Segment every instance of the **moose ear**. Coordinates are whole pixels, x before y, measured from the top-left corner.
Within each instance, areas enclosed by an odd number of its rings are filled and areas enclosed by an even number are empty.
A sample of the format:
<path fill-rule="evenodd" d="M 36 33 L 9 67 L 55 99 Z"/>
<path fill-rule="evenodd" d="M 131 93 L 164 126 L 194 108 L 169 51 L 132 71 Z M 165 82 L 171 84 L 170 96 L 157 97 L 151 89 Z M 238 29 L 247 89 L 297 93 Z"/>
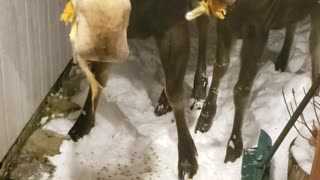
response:
<path fill-rule="evenodd" d="M 226 12 L 227 6 L 228 5 L 223 2 L 219 0 L 208 0 L 208 4 L 210 11 L 211 15 L 213 15 L 219 18 L 220 19 L 224 19 L 227 12 L 227 10 Z"/>
<path fill-rule="evenodd" d="M 224 19 L 227 12 L 227 4 L 224 3 L 220 0 L 208 0 L 208 2 L 202 1 L 200 1 L 198 6 L 194 9 L 186 14 L 185 18 L 190 21 L 202 15 L 202 14 L 211 15 L 218 17 L 220 19 Z"/>
<path fill-rule="evenodd" d="M 217 1 L 222 4 L 224 4 L 228 6 L 234 5 L 233 4 L 237 1 L 235 0 L 214 0 L 212 1 Z M 213 0 L 209 0 L 207 1 L 211 1 Z"/>
<path fill-rule="evenodd" d="M 71 1 L 69 1 L 66 5 L 60 17 L 60 21 L 63 21 L 66 25 L 70 23 L 73 23 L 75 19 L 75 16 L 74 9 L 73 5 Z"/>

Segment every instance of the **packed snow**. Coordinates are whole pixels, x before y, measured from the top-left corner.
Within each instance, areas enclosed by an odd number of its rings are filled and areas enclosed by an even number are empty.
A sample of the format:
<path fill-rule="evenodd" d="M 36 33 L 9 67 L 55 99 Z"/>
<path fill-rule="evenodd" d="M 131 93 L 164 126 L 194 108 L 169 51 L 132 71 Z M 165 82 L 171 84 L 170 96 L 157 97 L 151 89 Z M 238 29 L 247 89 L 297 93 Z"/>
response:
<path fill-rule="evenodd" d="M 162 90 L 160 63 L 154 41 L 150 39 L 146 41 L 138 40 L 130 41 L 131 49 L 129 61 L 123 64 L 114 65 L 113 71 L 99 104 L 96 116 L 96 124 L 89 135 L 85 136 L 76 143 L 70 140 L 65 140 L 60 148 L 61 154 L 48 158 L 56 167 L 53 180 L 93 180 L 97 179 L 120 180 L 177 180 L 177 134 L 172 112 L 160 117 L 154 116 L 154 110 L 159 96 Z M 248 109 L 243 127 L 243 138 L 245 147 L 255 147 L 261 129 L 263 129 L 272 137 L 273 143 L 287 122 L 289 117 L 282 95 L 282 90 L 286 93 L 287 101 L 293 103 L 292 88 L 295 89 L 297 101 L 301 101 L 304 95 L 304 87 L 307 91 L 311 84 L 310 59 L 308 51 L 308 39 L 310 26 L 309 21 L 304 21 L 298 28 L 293 46 L 287 71 L 282 73 L 275 71 L 273 62 L 277 57 L 282 45 L 284 35 L 284 31 L 272 31 L 265 57 L 265 62 L 256 78 L 252 94 L 252 100 Z M 196 60 L 197 42 L 196 33 L 192 36 L 192 54 L 185 80 L 186 98 L 186 112 L 189 128 L 197 147 L 199 168 L 194 180 L 234 180 L 241 179 L 241 157 L 234 163 L 223 163 L 227 142 L 231 132 L 233 122 L 234 108 L 232 91 L 238 77 L 240 63 L 239 58 L 240 40 L 236 45 L 232 53 L 230 68 L 221 83 L 218 100 L 218 108 L 211 130 L 205 134 L 200 133 L 194 134 L 194 129 L 200 110 L 190 111 L 190 97 Z M 272 180 L 285 180 L 287 175 L 288 149 L 290 143 L 298 134 L 293 128 L 273 158 L 272 165 Z M 44 127 L 66 135 L 80 112 L 65 119 L 54 119 Z M 215 33 L 211 29 L 208 61 L 214 60 L 214 47 Z M 82 104 L 86 94 L 86 89 L 74 100 Z M 310 108 L 305 112 L 306 119 L 312 119 L 314 109 Z M 211 79 L 212 63 L 211 61 L 207 73 L 209 77 L 209 84 Z M 298 124 L 298 129 L 305 128 Z"/>

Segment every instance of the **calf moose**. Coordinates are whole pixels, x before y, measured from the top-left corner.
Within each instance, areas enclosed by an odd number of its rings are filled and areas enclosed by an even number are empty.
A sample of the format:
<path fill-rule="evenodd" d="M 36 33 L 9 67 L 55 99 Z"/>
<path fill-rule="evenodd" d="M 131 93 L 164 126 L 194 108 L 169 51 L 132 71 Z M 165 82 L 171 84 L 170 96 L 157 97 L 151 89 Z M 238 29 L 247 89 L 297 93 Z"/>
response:
<path fill-rule="evenodd" d="M 310 14 L 311 18 L 311 31 L 309 45 L 312 62 L 312 73 L 313 81 L 318 76 L 319 70 L 320 46 L 320 0 L 314 0 L 236 0 L 231 10 L 227 14 L 225 20 L 218 20 L 217 25 L 217 41 L 216 60 L 213 70 L 212 81 L 208 95 L 206 98 L 202 111 L 197 123 L 195 131 L 206 132 L 210 129 L 216 112 L 218 92 L 220 81 L 227 71 L 230 60 L 230 52 L 233 44 L 236 39 L 243 39 L 240 57 L 241 63 L 241 67 L 238 81 L 235 86 L 233 91 L 234 95 L 235 110 L 234 121 L 232 132 L 228 142 L 225 159 L 225 163 L 229 161 L 234 162 L 237 158 L 241 156 L 243 145 L 241 129 L 245 112 L 248 106 L 253 82 L 257 73 L 258 73 L 261 62 L 262 55 L 268 39 L 270 29 L 279 29 L 287 26 L 287 33 L 285 43 L 276 65 L 276 69 L 284 69 L 286 65 L 290 47 L 292 42 L 295 24 Z"/>
<path fill-rule="evenodd" d="M 164 114 L 172 109 L 176 122 L 178 137 L 178 173 L 179 179 L 184 179 L 185 174 L 191 178 L 196 174 L 198 167 L 196 156 L 197 152 L 196 147 L 189 131 L 186 120 L 184 108 L 184 92 L 183 88 L 184 78 L 189 57 L 189 48 L 190 44 L 189 31 L 185 17 L 187 9 L 190 4 L 189 0 L 131 0 L 131 12 L 129 25 L 127 31 L 128 38 L 137 38 L 142 39 L 154 36 L 159 52 L 165 79 L 164 89 L 159 99 L 159 104 L 155 111 L 158 116 Z M 99 40 L 107 40 L 112 37 L 116 39 L 118 34 L 112 35 L 111 31 L 103 35 L 100 29 L 104 29 L 104 24 L 98 23 L 99 24 L 90 29 L 91 33 L 98 35 L 95 40 L 96 49 L 88 51 L 82 51 L 83 54 L 79 53 L 78 60 L 82 58 L 90 61 L 92 74 L 95 76 L 98 85 L 105 87 L 110 66 L 116 61 L 106 57 L 112 57 L 113 51 L 108 51 L 113 47 L 108 45 L 109 42 L 99 41 Z M 95 122 L 95 113 L 99 98 L 101 94 L 101 88 L 95 88 L 91 86 L 83 108 L 84 113 L 81 114 L 74 125 L 68 133 L 75 142 L 80 138 L 89 133 Z M 197 99 L 205 98 L 206 90 L 202 82 L 206 78 L 201 76 L 205 70 L 207 28 L 208 20 L 206 16 L 199 19 L 198 28 L 200 31 L 200 38 L 199 42 L 200 46 L 199 61 L 200 70 L 196 72 L 195 87 L 192 95 Z M 97 15 L 101 21 L 107 23 L 107 16 L 101 16 Z M 115 47 L 124 43 L 120 41 Z M 117 48 L 112 50 L 118 52 Z M 78 4 L 82 0 L 77 0 Z M 96 58 L 97 54 L 102 54 Z M 78 32 L 80 38 L 81 32 Z M 79 22 L 79 29 L 81 24 Z"/>

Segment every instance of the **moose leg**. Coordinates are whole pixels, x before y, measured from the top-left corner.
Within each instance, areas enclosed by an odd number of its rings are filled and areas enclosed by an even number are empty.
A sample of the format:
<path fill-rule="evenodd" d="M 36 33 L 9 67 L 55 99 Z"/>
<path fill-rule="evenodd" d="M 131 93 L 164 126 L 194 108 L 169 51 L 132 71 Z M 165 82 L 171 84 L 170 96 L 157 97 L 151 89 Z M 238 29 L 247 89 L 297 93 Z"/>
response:
<path fill-rule="evenodd" d="M 225 163 L 230 161 L 233 162 L 241 156 L 243 147 L 242 135 L 241 130 L 244 116 L 248 106 L 250 98 L 251 90 L 255 77 L 259 70 L 259 65 L 260 67 L 263 52 L 267 42 L 268 33 L 261 33 L 257 32 L 255 36 L 244 39 L 241 51 L 241 67 L 238 81 L 234 88 L 234 99 L 235 109 L 234 122 L 232 132 L 228 142 L 225 160 Z"/>
<path fill-rule="evenodd" d="M 320 4 L 318 4 L 313 10 L 311 14 L 311 30 L 309 42 L 309 48 L 311 56 L 312 64 L 312 76 L 313 82 L 316 80 L 319 75 L 319 70 L 320 52 Z"/>
<path fill-rule="evenodd" d="M 229 66 L 230 58 L 230 53 L 233 43 L 233 39 L 229 30 L 223 24 L 223 22 L 218 21 L 217 32 L 218 34 L 216 54 L 216 62 L 214 63 L 214 67 L 212 76 L 212 80 L 209 92 L 204 104 L 195 129 L 195 134 L 198 130 L 203 133 L 208 131 L 211 127 L 213 119 L 216 113 L 217 104 L 217 100 L 219 85 L 221 80 L 227 71 Z"/>
<path fill-rule="evenodd" d="M 203 100 L 206 96 L 206 92 L 208 81 L 208 79 L 206 75 L 206 67 L 207 47 L 208 26 L 209 21 L 208 17 L 204 15 L 203 15 L 197 19 L 198 37 L 199 37 L 198 46 L 198 58 L 196 71 L 194 79 L 194 84 L 192 93 L 192 97 L 196 100 L 194 101 L 191 107 L 191 110 L 196 109 L 200 109 L 201 107 L 197 105 L 199 101 Z"/>
<path fill-rule="evenodd" d="M 167 97 L 164 90 L 163 90 L 158 100 L 158 104 L 155 109 L 155 115 L 157 116 L 161 116 L 167 113 L 172 111 L 172 108 L 168 101 Z"/>
<path fill-rule="evenodd" d="M 92 91 L 90 87 L 87 98 L 84 105 L 82 112 L 74 125 L 70 130 L 68 133 L 74 142 L 78 140 L 90 132 L 95 123 L 95 115 L 96 109 L 101 93 L 102 89 L 99 88 L 96 96 L 94 100 L 92 102 Z M 98 83 L 104 87 L 106 83 L 110 65 L 112 65 L 110 63 L 100 62 L 94 62 L 91 67 L 92 71 Z"/>
<path fill-rule="evenodd" d="M 165 93 L 172 108 L 176 123 L 178 138 L 178 153 L 179 157 L 178 166 L 178 171 L 179 179 L 183 179 L 187 173 L 191 179 L 196 173 L 198 168 L 197 158 L 196 160 L 197 151 L 193 140 L 190 133 L 186 120 L 184 108 L 184 90 L 183 86 L 184 82 L 184 76 L 185 74 L 189 56 L 189 33 L 188 28 L 186 22 L 182 22 L 177 24 L 169 29 L 165 32 L 157 35 L 156 39 L 164 72 L 165 78 Z"/>
<path fill-rule="evenodd" d="M 287 25 L 286 30 L 286 34 L 284 43 L 279 56 L 277 59 L 275 66 L 275 68 L 278 72 L 279 69 L 282 73 L 284 71 L 287 66 L 290 53 L 290 52 L 294 38 L 295 33 L 296 29 L 296 24 L 289 24 L 291 25 Z"/>
<path fill-rule="evenodd" d="M 191 110 L 196 109 L 201 109 L 201 107 L 197 104 L 203 99 L 205 99 L 208 80 L 206 76 L 206 64 L 207 46 L 207 42 L 208 26 L 209 20 L 207 16 L 203 15 L 197 19 L 197 25 L 199 37 L 198 46 L 199 47 L 198 52 L 198 58 L 196 72 L 194 80 L 194 89 L 193 87 L 191 98 L 192 96 L 195 100 L 192 104 L 190 108 Z M 160 116 L 172 111 L 172 108 L 168 102 L 167 98 L 164 91 L 163 91 L 158 101 L 158 105 L 155 109 L 155 115 Z"/>

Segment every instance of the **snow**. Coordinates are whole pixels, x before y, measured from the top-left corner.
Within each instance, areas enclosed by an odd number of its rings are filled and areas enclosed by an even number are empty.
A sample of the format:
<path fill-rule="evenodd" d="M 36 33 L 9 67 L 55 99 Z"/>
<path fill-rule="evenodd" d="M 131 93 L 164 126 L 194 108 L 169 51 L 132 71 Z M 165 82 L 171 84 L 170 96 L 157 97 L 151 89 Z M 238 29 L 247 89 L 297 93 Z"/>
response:
<path fill-rule="evenodd" d="M 40 174 L 41 179 L 40 177 L 40 179 L 38 178 L 40 180 L 45 180 L 49 179 L 50 175 L 49 173 L 43 172 Z M 37 179 L 34 177 L 32 176 L 27 179 L 32 180 Z"/>
<path fill-rule="evenodd" d="M 84 180 L 99 179 L 122 180 L 130 179 L 157 180 L 177 180 L 177 135 L 172 113 L 159 117 L 154 116 L 154 109 L 158 98 L 162 90 L 160 65 L 158 55 L 153 40 L 143 41 L 137 40 L 130 42 L 131 54 L 128 63 L 115 65 L 109 79 L 108 84 L 100 101 L 96 116 L 96 124 L 89 135 L 85 136 L 76 143 L 66 139 L 60 147 L 61 154 L 49 158 L 56 167 L 53 180 Z M 299 28 L 293 45 L 288 69 L 285 73 L 276 72 L 271 60 L 275 60 L 282 46 L 284 31 L 276 31 L 271 33 L 264 64 L 256 78 L 253 89 L 251 103 L 246 115 L 243 130 L 244 147 L 254 147 L 257 143 L 260 129 L 264 129 L 271 137 L 274 142 L 285 125 L 289 118 L 282 96 L 282 90 L 285 92 L 288 102 L 293 102 L 291 91 L 295 89 L 298 102 L 302 99 L 304 93 L 303 88 L 308 89 L 311 84 L 310 65 L 308 51 L 308 45 L 309 25 L 307 20 Z M 234 163 L 223 163 L 228 139 L 232 130 L 234 112 L 233 95 L 233 87 L 237 81 L 240 63 L 238 54 L 241 42 L 238 42 L 232 54 L 230 69 L 220 83 L 217 112 L 211 130 L 205 134 L 200 133 L 194 134 L 194 127 L 200 112 L 189 108 L 190 104 L 186 104 L 186 112 L 189 128 L 197 147 L 199 168 L 194 180 L 206 180 L 210 179 L 227 180 L 241 179 L 241 157 Z M 272 180 L 286 180 L 288 156 L 288 148 L 293 138 L 298 135 L 295 130 L 291 130 L 287 137 L 275 155 L 272 164 Z M 192 38 L 193 53 L 185 79 L 186 99 L 189 99 L 193 82 L 197 44 L 196 39 Z M 44 127 L 53 130 L 65 135 L 73 123 L 73 118 L 53 120 Z M 309 108 L 305 113 L 307 119 L 312 117 L 313 109 Z M 212 42 L 209 47 L 210 51 L 209 59 L 213 58 L 214 46 Z M 209 65 L 207 74 L 211 75 L 213 65 Z M 81 98 L 87 94 L 83 92 Z M 209 84 L 212 79 L 209 75 Z M 298 125 L 299 129 L 304 128 Z"/>
<path fill-rule="evenodd" d="M 300 136 L 295 140 L 295 142 L 293 146 L 292 145 L 291 151 L 294 157 L 297 161 L 299 165 L 302 169 L 305 172 L 309 174 L 311 173 L 312 165 L 315 152 L 315 147 L 311 147 L 308 141 Z"/>
<path fill-rule="evenodd" d="M 43 117 L 42 117 L 40 121 L 40 125 L 43 125 L 48 121 L 49 117 L 47 116 Z"/>

